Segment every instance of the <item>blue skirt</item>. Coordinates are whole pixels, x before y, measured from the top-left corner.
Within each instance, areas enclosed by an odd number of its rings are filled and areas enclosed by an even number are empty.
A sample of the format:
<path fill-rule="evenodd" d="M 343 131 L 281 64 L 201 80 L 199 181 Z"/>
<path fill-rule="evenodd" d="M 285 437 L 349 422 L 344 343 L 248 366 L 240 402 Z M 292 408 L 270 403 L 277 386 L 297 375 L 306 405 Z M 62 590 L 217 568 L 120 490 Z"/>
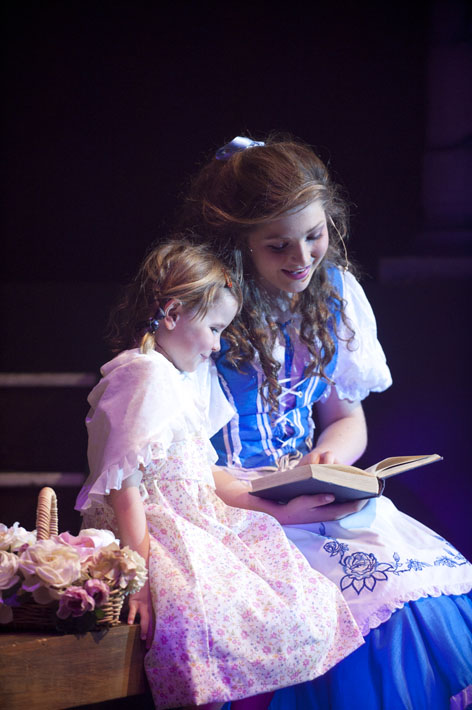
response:
<path fill-rule="evenodd" d="M 472 684 L 472 593 L 456 596 L 428 597 L 409 603 L 392 614 L 389 620 L 371 631 L 365 638 L 365 644 L 324 675 L 313 681 L 277 691 L 270 705 L 271 710 L 449 710 L 451 697 L 455 696 Z M 466 700 L 465 695 L 453 706 L 458 709 L 470 707 L 472 687 Z M 230 704 L 225 704 L 225 710 L 229 709 Z"/>

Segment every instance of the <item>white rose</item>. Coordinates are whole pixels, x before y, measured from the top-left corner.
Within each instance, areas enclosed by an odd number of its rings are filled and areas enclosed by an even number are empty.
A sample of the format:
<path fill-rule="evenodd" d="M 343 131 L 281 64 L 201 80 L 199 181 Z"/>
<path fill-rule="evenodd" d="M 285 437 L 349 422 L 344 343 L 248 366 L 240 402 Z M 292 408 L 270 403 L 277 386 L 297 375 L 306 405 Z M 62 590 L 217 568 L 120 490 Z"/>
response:
<path fill-rule="evenodd" d="M 67 587 L 79 579 L 81 572 L 80 557 L 75 548 L 55 543 L 52 539 L 39 540 L 36 544 L 25 549 L 19 556 L 19 567 L 26 578 L 22 588 L 28 591 L 33 591 L 40 586 L 53 587 L 57 589 Z"/>
<path fill-rule="evenodd" d="M 17 574 L 19 562 L 17 555 L 0 549 L 0 590 L 8 589 L 18 582 L 20 578 Z"/>
<path fill-rule="evenodd" d="M 15 522 L 10 528 L 3 524 L 0 524 L 0 550 L 6 550 L 12 552 L 18 551 L 24 544 L 31 545 L 36 542 L 36 533 L 27 531 L 27 530 L 19 526 L 19 522 Z"/>
<path fill-rule="evenodd" d="M 113 533 L 109 530 L 103 529 L 97 529 L 91 528 L 81 530 L 78 537 L 81 538 L 82 536 L 90 538 L 93 540 L 94 546 L 95 548 L 99 548 L 104 547 L 114 542 L 120 542 L 115 537 Z"/>

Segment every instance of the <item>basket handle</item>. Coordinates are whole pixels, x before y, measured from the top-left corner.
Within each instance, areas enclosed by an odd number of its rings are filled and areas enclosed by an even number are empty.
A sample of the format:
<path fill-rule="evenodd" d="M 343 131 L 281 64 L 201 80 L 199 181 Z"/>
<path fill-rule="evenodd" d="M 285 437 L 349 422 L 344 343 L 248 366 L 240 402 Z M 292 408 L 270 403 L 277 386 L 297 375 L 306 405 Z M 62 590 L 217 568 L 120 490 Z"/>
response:
<path fill-rule="evenodd" d="M 52 535 L 58 535 L 58 522 L 57 499 L 55 491 L 49 487 L 43 487 L 40 492 L 38 498 L 36 518 L 37 540 L 47 539 Z"/>

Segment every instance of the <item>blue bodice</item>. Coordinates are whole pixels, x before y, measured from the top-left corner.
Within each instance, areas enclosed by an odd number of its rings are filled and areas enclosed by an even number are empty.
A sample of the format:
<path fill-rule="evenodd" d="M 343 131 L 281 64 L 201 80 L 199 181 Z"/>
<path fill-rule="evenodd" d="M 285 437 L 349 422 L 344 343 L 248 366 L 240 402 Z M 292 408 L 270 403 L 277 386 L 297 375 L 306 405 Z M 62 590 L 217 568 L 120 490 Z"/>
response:
<path fill-rule="evenodd" d="M 264 374 L 258 362 L 247 364 L 239 371 L 227 361 L 229 345 L 223 339 L 221 351 L 215 360 L 223 390 L 238 414 L 211 440 L 218 454 L 218 464 L 235 467 L 252 468 L 276 465 L 283 456 L 298 452 L 305 453 L 312 449 L 314 426 L 312 415 L 313 404 L 321 398 L 327 386 L 327 381 L 316 375 L 304 376 L 309 360 L 308 349 L 297 347 L 298 339 L 293 323 L 289 321 L 278 324 L 283 354 L 281 358 L 281 366 L 278 377 L 282 392 L 279 398 L 279 410 L 274 416 L 261 394 Z M 329 275 L 341 299 L 343 282 L 340 272 L 332 268 Z M 338 351 L 336 343 L 336 350 L 325 371 L 327 376 L 331 377 L 336 366 Z M 333 302 L 333 322 L 339 322 L 340 312 Z"/>

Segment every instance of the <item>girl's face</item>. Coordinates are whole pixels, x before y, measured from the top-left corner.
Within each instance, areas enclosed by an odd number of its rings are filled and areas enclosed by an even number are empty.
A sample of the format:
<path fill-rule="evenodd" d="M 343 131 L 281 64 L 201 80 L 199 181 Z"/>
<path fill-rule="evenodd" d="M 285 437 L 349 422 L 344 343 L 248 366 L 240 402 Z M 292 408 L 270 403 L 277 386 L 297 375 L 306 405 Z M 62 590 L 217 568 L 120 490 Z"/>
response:
<path fill-rule="evenodd" d="M 251 231 L 248 238 L 248 244 L 253 262 L 261 284 L 271 293 L 275 295 L 281 291 L 289 293 L 299 293 L 306 289 L 315 270 L 325 255 L 328 248 L 328 231 L 325 213 L 319 201 L 315 201 L 300 210 L 288 212 L 278 219 L 264 224 Z"/>
<path fill-rule="evenodd" d="M 179 306 L 169 312 L 160 327 L 156 339 L 157 345 L 162 347 L 163 352 L 180 371 L 193 372 L 202 361 L 210 357 L 212 353 L 220 351 L 220 336 L 224 329 L 228 326 L 235 316 L 238 308 L 237 302 L 229 289 L 221 289 L 221 294 L 203 317 L 194 317 L 192 312 L 186 311 Z"/>

